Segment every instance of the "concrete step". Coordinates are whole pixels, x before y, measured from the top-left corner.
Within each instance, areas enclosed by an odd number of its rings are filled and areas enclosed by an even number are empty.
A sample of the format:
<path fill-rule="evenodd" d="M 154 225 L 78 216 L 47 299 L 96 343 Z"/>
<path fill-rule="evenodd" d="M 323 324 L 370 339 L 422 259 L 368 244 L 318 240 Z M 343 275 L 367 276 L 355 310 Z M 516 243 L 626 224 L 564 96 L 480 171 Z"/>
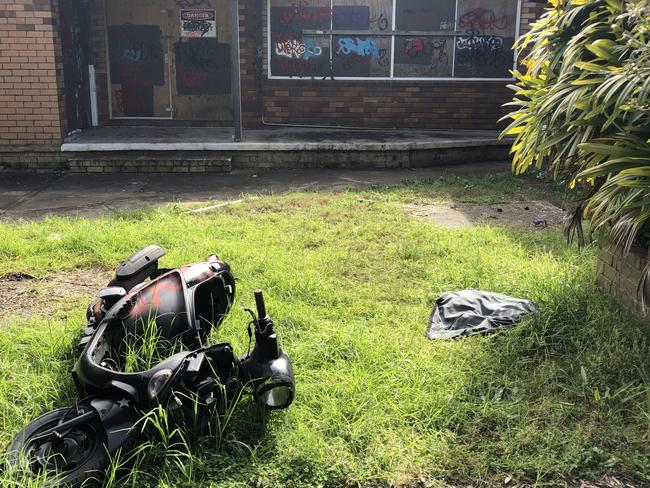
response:
<path fill-rule="evenodd" d="M 494 136 L 488 137 L 479 135 L 472 137 L 439 139 L 434 137 L 400 141 L 383 140 L 378 141 L 334 142 L 330 141 L 310 142 L 301 141 L 279 142 L 220 143 L 221 149 L 205 150 L 198 143 L 189 145 L 195 149 L 152 150 L 108 148 L 99 143 L 87 143 L 84 150 L 36 152 L 32 150 L 4 152 L 0 149 L 0 169 L 24 169 L 34 171 L 65 171 L 87 173 L 117 172 L 134 173 L 198 173 L 202 172 L 227 173 L 232 169 L 263 168 L 285 169 L 312 168 L 351 169 L 411 168 L 437 167 L 458 164 L 509 160 L 510 140 L 499 140 Z"/>
<path fill-rule="evenodd" d="M 146 173 L 150 172 L 171 173 L 199 173 L 203 172 L 218 173 L 229 173 L 232 168 L 232 158 L 228 156 L 213 154 L 197 157 L 195 153 L 154 155 L 133 155 L 126 152 L 120 153 L 80 153 L 69 158 L 68 168 L 70 172 L 95 173 L 120 172 L 125 173 Z"/>

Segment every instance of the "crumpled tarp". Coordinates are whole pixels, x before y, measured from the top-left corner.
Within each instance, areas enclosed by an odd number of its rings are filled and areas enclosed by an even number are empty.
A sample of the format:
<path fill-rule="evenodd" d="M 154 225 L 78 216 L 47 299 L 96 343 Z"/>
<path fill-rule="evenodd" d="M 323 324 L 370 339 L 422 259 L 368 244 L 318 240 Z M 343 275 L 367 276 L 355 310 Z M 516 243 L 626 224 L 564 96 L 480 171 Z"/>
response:
<path fill-rule="evenodd" d="M 484 335 L 494 332 L 501 327 L 510 327 L 518 323 L 522 315 L 539 312 L 537 305 L 531 301 L 479 290 L 468 289 L 460 291 L 444 293 L 437 301 L 429 319 L 429 325 L 427 335 L 429 339 L 445 339 L 478 334 Z"/>

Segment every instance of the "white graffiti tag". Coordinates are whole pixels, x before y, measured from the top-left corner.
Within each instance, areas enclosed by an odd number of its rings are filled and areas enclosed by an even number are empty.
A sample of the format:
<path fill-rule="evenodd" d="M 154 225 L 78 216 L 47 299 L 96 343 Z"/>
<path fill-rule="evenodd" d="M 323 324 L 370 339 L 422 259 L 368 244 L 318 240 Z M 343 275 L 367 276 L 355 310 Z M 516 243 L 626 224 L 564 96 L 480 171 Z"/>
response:
<path fill-rule="evenodd" d="M 293 57 L 298 58 L 302 58 L 305 53 L 306 49 L 305 45 L 297 40 L 293 39 L 290 39 L 285 41 L 276 43 L 276 55 L 292 58 Z"/>
<path fill-rule="evenodd" d="M 316 45 L 314 40 L 311 38 L 305 38 L 303 42 L 301 42 L 295 39 L 288 39 L 275 43 L 275 51 L 277 55 L 292 58 L 303 59 L 308 60 L 313 57 L 319 57 L 322 53 L 322 48 Z"/>

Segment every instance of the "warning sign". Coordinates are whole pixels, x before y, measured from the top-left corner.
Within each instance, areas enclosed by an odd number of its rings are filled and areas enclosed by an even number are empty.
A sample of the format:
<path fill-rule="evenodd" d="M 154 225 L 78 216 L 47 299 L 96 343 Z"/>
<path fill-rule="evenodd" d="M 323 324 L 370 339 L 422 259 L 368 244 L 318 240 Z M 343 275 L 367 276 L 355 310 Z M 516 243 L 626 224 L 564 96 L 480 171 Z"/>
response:
<path fill-rule="evenodd" d="M 217 38 L 216 21 L 216 10 L 194 9 L 180 9 L 181 37 L 202 38 Z"/>

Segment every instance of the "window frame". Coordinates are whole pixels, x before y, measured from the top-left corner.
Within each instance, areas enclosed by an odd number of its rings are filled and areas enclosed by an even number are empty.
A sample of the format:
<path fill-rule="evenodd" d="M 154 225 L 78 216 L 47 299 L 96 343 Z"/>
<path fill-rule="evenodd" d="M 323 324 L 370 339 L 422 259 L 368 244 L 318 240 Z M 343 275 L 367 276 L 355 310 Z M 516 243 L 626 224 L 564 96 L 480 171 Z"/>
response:
<path fill-rule="evenodd" d="M 381 37 L 391 37 L 390 75 L 381 77 L 373 76 L 358 77 L 350 76 L 328 76 L 324 78 L 319 76 L 297 76 L 273 75 L 271 67 L 272 50 L 271 29 L 271 6 L 272 0 L 267 0 L 267 8 L 266 12 L 267 20 L 265 41 L 267 45 L 267 80 L 296 80 L 355 81 L 454 81 L 458 82 L 469 81 L 514 81 L 514 77 L 493 78 L 485 77 L 455 77 L 456 39 L 459 35 L 455 30 L 447 36 L 453 38 L 452 77 L 414 77 L 394 76 L 395 58 L 395 39 L 401 35 L 396 33 L 396 12 L 396 5 L 398 0 L 392 0 L 392 19 L 390 32 L 382 33 Z M 522 0 L 517 0 L 515 32 L 514 37 L 516 43 L 519 38 L 520 32 Z M 513 55 L 512 69 L 516 69 L 518 50 L 515 43 L 515 47 L 512 51 Z M 332 37 L 337 35 L 333 29 L 330 20 L 330 30 L 325 35 L 329 36 L 331 46 Z M 455 20 L 457 21 L 459 0 L 455 0 Z M 333 8 L 335 0 L 330 0 L 330 12 Z M 444 38 L 444 33 L 439 36 Z M 367 37 L 373 37 L 370 33 Z"/>

